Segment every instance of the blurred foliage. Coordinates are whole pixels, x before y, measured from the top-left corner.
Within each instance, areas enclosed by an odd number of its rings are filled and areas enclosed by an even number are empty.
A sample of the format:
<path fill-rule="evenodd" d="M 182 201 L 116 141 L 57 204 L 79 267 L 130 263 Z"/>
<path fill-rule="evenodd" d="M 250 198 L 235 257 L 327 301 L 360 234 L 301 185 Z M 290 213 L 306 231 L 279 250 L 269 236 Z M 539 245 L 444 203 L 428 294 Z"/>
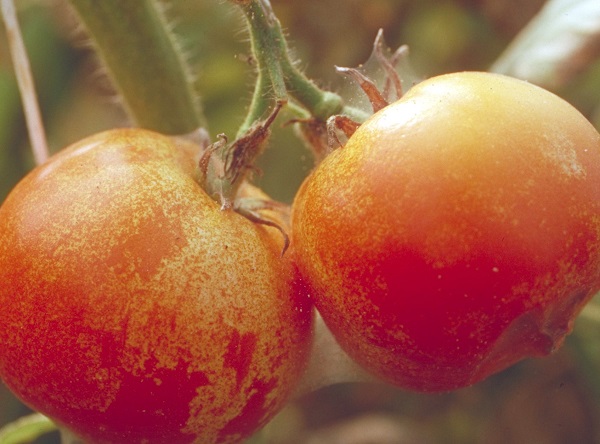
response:
<path fill-rule="evenodd" d="M 416 395 L 384 386 L 362 384 L 333 386 L 309 395 L 290 405 L 261 435 L 264 442 L 295 444 L 342 443 L 526 443 L 551 444 L 600 442 L 600 319 L 593 304 L 580 319 L 566 346 L 552 357 L 522 363 L 474 387 L 443 395 Z M 301 66 L 319 84 L 342 92 L 347 81 L 336 74 L 333 65 L 356 66 L 368 59 L 377 30 L 383 27 L 389 47 L 409 44 L 411 69 L 422 78 L 454 70 L 485 70 L 544 3 L 539 0 L 271 0 L 274 8 L 290 37 L 290 43 Z M 56 150 L 96 131 L 129 124 L 73 16 L 62 1 L 24 0 L 18 3 L 20 18 L 32 64 L 52 150 Z M 223 132 L 232 136 L 243 119 L 251 95 L 253 74 L 248 58 L 248 48 L 241 16 L 231 4 L 220 0 L 169 0 L 169 11 L 193 65 L 212 137 Z M 16 85 L 4 34 L 0 34 L 0 203 L 19 178 L 33 166 Z M 311 156 L 289 127 L 282 127 L 289 115 L 280 116 L 271 145 L 259 163 L 263 173 L 255 179 L 275 198 L 288 202 L 311 167 Z M 594 62 L 558 93 L 571 102 L 600 128 L 600 63 Z M 0 386 L 0 426 L 28 411 Z M 356 431 L 359 424 L 361 430 L 380 434 L 370 440 Z M 57 436 L 49 436 L 44 442 L 58 442 Z"/>

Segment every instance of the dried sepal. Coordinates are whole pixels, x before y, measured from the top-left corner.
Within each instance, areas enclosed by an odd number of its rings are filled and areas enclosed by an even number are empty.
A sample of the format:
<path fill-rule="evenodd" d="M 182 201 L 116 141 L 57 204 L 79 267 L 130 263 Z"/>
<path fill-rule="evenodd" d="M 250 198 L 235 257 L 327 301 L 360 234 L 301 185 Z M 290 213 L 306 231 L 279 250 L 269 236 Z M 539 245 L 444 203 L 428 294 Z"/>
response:
<path fill-rule="evenodd" d="M 275 106 L 267 118 L 263 121 L 258 122 L 254 125 L 242 136 L 230 143 L 225 134 L 219 134 L 217 141 L 209 145 L 204 151 L 198 163 L 199 181 L 208 194 L 220 202 L 222 209 L 231 209 L 237 196 L 238 189 L 246 180 L 248 171 L 255 170 L 254 162 L 264 149 L 271 133 L 270 127 L 286 102 L 284 99 L 276 102 Z"/>
<path fill-rule="evenodd" d="M 360 125 L 361 124 L 346 116 L 341 115 L 337 115 L 329 118 L 327 122 L 327 126 L 328 144 L 331 150 L 334 145 L 342 147 L 344 144 L 339 138 L 339 134 L 342 133 L 346 139 L 353 135 Z"/>
<path fill-rule="evenodd" d="M 338 73 L 344 74 L 349 76 L 358 83 L 358 84 L 367 96 L 372 106 L 373 112 L 376 112 L 383 108 L 389 104 L 376 85 L 375 82 L 355 68 L 340 67 L 336 66 L 335 68 Z"/>
<path fill-rule="evenodd" d="M 234 210 L 251 221 L 260 224 L 275 228 L 280 232 L 283 238 L 283 245 L 281 255 L 282 257 L 289 247 L 290 242 L 289 237 L 283 223 L 274 218 L 267 217 L 261 211 L 276 211 L 280 219 L 289 220 L 290 212 L 289 206 L 277 201 L 252 197 L 242 197 L 237 199 L 234 206 Z"/>

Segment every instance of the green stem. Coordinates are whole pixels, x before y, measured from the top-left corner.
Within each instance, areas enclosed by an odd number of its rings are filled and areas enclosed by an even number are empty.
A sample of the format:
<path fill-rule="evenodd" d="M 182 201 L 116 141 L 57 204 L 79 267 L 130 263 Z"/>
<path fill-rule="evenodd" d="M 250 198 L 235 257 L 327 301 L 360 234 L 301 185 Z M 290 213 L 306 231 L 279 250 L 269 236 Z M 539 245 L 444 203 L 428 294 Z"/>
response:
<path fill-rule="evenodd" d="M 34 413 L 20 418 L 0 428 L 0 443 L 5 444 L 23 444 L 32 442 L 43 435 L 57 430 L 56 425 L 44 415 L 38 413 Z"/>
<path fill-rule="evenodd" d="M 207 192 L 222 204 L 222 208 L 233 208 L 253 221 L 272 225 L 270 221 L 262 219 L 256 210 L 256 205 L 247 199 L 237 200 L 238 189 L 245 180 L 250 167 L 261 153 L 270 135 L 270 127 L 282 106 L 288 103 L 293 105 L 292 109 L 305 119 L 307 110 L 310 117 L 323 121 L 336 114 L 347 112 L 353 117 L 359 115 L 350 108 L 344 108 L 341 97 L 334 93 L 321 90 L 298 69 L 291 60 L 288 47 L 279 21 L 273 11 L 269 0 L 230 0 L 241 8 L 246 18 L 250 36 L 253 59 L 257 65 L 258 75 L 251 104 L 246 117 L 238 131 L 235 142 L 229 143 L 223 139 L 210 147 L 199 163 L 199 181 Z M 265 115 L 275 100 L 275 104 L 266 120 Z M 305 109 L 299 110 L 297 104 Z"/>
<path fill-rule="evenodd" d="M 271 7 L 269 0 L 253 0 L 241 6 L 246 17 L 250 31 L 253 54 L 257 61 L 260 73 L 271 82 L 261 81 L 263 88 L 270 84 L 277 99 L 286 98 L 288 95 L 308 110 L 313 117 L 324 120 L 331 116 L 345 111 L 341 97 L 334 93 L 320 89 L 297 68 L 290 58 L 289 49 L 280 24 Z M 256 103 L 261 111 L 260 116 L 264 113 L 265 106 L 262 102 L 268 99 L 268 90 L 260 89 L 255 94 Z M 251 107 L 249 114 L 255 117 L 258 113 Z M 244 126 L 252 119 L 248 118 Z"/>
<path fill-rule="evenodd" d="M 248 112 L 244 121 L 238 131 L 237 138 L 243 136 L 251 126 L 261 119 L 272 104 L 272 99 L 287 101 L 287 92 L 282 70 L 280 65 L 281 51 L 281 39 L 273 25 L 272 18 L 265 14 L 265 10 L 256 2 L 252 1 L 241 6 L 246 17 L 250 34 L 251 52 L 255 58 L 258 72 L 253 97 Z"/>
<path fill-rule="evenodd" d="M 165 18 L 158 0 L 137 0 L 133 1 L 113 0 L 70 0 L 71 4 L 77 12 L 90 34 L 98 52 L 124 101 L 127 111 L 137 125 L 167 134 L 185 134 L 205 125 L 205 120 L 195 93 L 191 74 L 180 48 Z"/>
<path fill-rule="evenodd" d="M 258 2 L 251 2 L 244 10 L 249 21 L 253 22 L 260 23 L 260 26 L 250 26 L 252 48 L 252 52 L 257 58 L 260 71 L 269 77 L 275 98 L 279 100 L 287 98 L 286 86 L 281 64 L 287 53 L 287 46 L 277 19 L 268 8 Z M 263 0 L 267 5 L 267 0 Z"/>
<path fill-rule="evenodd" d="M 238 130 L 236 137 L 238 139 L 244 135 L 253 125 L 263 117 L 271 105 L 271 100 L 266 92 L 270 90 L 271 84 L 270 76 L 259 69 L 252 98 L 252 100 L 244 121 Z"/>

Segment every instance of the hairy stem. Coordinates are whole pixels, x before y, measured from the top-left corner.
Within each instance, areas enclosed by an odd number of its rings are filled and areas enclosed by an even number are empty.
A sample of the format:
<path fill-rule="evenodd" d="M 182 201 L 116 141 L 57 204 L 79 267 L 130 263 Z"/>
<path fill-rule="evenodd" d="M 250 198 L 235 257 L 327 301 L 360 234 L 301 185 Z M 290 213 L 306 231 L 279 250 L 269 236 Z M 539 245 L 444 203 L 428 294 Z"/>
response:
<path fill-rule="evenodd" d="M 272 103 L 268 94 L 271 87 L 271 80 L 269 75 L 261 70 L 259 70 L 257 76 L 252 99 L 250 106 L 244 121 L 238 130 L 236 138 L 242 137 L 267 111 Z"/>
<path fill-rule="evenodd" d="M 254 61 L 257 65 L 257 77 L 251 103 L 245 119 L 238 131 L 237 137 L 243 136 L 251 126 L 261 119 L 275 100 L 287 101 L 287 92 L 282 70 L 280 64 L 280 60 L 282 56 L 282 42 L 272 18 L 258 2 L 251 1 L 242 5 L 242 9 L 246 17 L 250 34 L 251 50 Z"/>
<path fill-rule="evenodd" d="M 289 54 L 289 49 L 279 21 L 273 11 L 269 0 L 251 0 L 247 1 L 233 1 L 241 6 L 246 18 L 250 34 L 253 55 L 258 65 L 259 77 L 252 104 L 248 116 L 241 129 L 240 134 L 251 125 L 259 117 L 263 115 L 268 106 L 268 100 L 274 98 L 280 100 L 290 98 L 306 109 L 314 117 L 324 121 L 332 115 L 342 113 L 350 115 L 363 117 L 360 112 L 349 107 L 345 107 L 340 96 L 332 92 L 322 90 L 301 72 L 293 62 Z"/>
<path fill-rule="evenodd" d="M 99 54 L 124 101 L 125 106 L 136 125 L 168 134 L 185 134 L 205 125 L 205 120 L 193 87 L 192 77 L 181 50 L 164 16 L 161 6 L 157 0 L 139 0 L 133 1 L 111 0 L 69 0 L 90 34 Z"/>

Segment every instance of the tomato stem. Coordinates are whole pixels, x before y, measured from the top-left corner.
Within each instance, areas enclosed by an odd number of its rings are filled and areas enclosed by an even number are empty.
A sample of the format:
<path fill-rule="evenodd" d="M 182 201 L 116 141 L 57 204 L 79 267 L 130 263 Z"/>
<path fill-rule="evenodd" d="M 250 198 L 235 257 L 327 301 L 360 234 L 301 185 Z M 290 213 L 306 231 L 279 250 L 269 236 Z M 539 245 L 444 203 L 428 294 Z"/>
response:
<path fill-rule="evenodd" d="M 248 21 L 251 39 L 251 50 L 257 64 L 257 78 L 251 104 L 245 120 L 238 131 L 238 137 L 242 136 L 254 123 L 263 117 L 272 102 L 272 95 L 277 100 L 287 100 L 287 92 L 283 73 L 279 61 L 282 55 L 281 41 L 278 36 L 278 28 L 274 24 L 276 20 L 272 14 L 268 15 L 262 7 L 255 2 L 250 2 L 242 7 Z M 258 26 L 252 26 L 254 22 Z"/>
<path fill-rule="evenodd" d="M 242 125 L 238 134 L 242 134 L 255 122 L 264 115 L 273 100 L 273 95 L 276 100 L 292 99 L 306 109 L 312 117 L 324 121 L 332 115 L 343 113 L 365 120 L 363 113 L 351 107 L 344 106 L 342 98 L 338 94 L 320 89 L 317 85 L 300 71 L 290 57 L 290 51 L 279 21 L 272 8 L 269 0 L 253 0 L 244 2 L 233 1 L 240 6 L 246 18 L 250 34 L 252 54 L 258 66 L 258 77 L 252 102 L 246 119 Z"/>
<path fill-rule="evenodd" d="M 127 111 L 136 124 L 142 127 L 167 134 L 187 134 L 206 124 L 197 95 L 194 89 L 192 75 L 179 44 L 167 21 L 158 0 L 139 0 L 131 2 L 125 2 L 121 0 L 69 0 L 89 32 L 99 54 L 124 101 Z"/>

